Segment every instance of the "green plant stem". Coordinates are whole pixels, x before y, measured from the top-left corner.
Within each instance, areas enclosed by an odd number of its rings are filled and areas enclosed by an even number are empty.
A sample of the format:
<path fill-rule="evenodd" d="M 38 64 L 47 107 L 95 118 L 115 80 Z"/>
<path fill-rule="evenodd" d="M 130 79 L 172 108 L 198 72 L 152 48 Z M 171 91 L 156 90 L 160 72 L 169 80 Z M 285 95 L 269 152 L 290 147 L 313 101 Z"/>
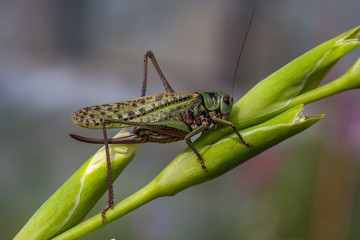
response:
<path fill-rule="evenodd" d="M 160 192 L 155 190 L 159 188 L 154 187 L 154 183 L 151 183 L 146 186 L 129 197 L 125 199 L 115 206 L 113 210 L 109 210 L 106 214 L 106 219 L 105 223 L 102 223 L 101 214 L 98 214 L 79 224 L 65 232 L 51 239 L 65 240 L 66 239 L 76 239 L 96 229 L 101 227 L 118 218 L 134 210 L 143 205 L 160 196 Z"/>

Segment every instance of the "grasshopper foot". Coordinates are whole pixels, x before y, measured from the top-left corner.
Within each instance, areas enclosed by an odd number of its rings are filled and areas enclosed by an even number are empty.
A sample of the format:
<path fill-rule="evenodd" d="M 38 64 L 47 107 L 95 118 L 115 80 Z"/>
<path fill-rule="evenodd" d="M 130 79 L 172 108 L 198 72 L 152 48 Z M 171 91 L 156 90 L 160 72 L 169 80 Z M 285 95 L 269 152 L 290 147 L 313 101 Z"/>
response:
<path fill-rule="evenodd" d="M 108 205 L 103 209 L 102 214 L 102 223 L 105 223 L 106 213 L 107 210 L 111 209 L 115 208 L 114 207 L 113 203 L 108 203 Z"/>
<path fill-rule="evenodd" d="M 236 130 L 235 126 L 233 127 L 235 132 L 243 144 L 244 144 L 248 147 L 252 146 L 253 145 L 249 143 L 244 140 L 240 133 Z"/>
<path fill-rule="evenodd" d="M 202 156 L 200 159 L 200 163 L 202 168 L 206 173 L 207 171 L 207 169 L 203 161 Z M 201 155 L 200 154 L 200 156 L 201 156 Z"/>
<path fill-rule="evenodd" d="M 253 145 L 247 142 L 242 138 L 241 139 L 242 143 L 246 145 L 247 147 L 251 147 Z"/>

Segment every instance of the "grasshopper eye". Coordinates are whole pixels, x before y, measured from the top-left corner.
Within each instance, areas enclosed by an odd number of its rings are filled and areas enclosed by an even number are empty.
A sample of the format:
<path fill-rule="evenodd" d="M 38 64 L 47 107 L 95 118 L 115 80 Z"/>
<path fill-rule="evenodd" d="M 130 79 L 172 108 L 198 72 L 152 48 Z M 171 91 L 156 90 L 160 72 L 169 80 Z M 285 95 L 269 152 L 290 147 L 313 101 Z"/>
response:
<path fill-rule="evenodd" d="M 228 105 L 230 104 L 230 97 L 227 97 L 223 98 L 224 103 Z"/>
<path fill-rule="evenodd" d="M 223 115 L 224 118 L 222 119 L 227 119 L 232 109 L 232 104 L 233 100 L 232 97 L 226 94 L 225 96 L 225 93 L 222 97 L 222 99 L 220 107 L 220 111 Z"/>

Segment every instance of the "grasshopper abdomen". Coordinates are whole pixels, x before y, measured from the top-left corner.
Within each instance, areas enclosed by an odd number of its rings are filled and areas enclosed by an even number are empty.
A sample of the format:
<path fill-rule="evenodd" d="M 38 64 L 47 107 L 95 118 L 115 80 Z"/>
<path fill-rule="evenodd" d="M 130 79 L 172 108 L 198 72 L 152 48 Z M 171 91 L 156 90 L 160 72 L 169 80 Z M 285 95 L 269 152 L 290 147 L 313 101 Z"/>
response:
<path fill-rule="evenodd" d="M 142 122 L 155 122 L 164 120 L 168 117 L 176 117 L 172 114 L 176 111 L 179 112 L 181 107 L 183 107 L 190 101 L 199 95 L 195 93 L 163 93 L 133 99 L 129 100 L 99 105 L 95 105 L 77 110 L 72 116 L 72 121 L 77 125 L 84 128 L 97 129 L 102 129 L 101 123 L 105 120 L 116 120 Z M 121 128 L 126 127 L 126 125 L 114 122 L 110 122 L 105 126 L 108 128 Z"/>

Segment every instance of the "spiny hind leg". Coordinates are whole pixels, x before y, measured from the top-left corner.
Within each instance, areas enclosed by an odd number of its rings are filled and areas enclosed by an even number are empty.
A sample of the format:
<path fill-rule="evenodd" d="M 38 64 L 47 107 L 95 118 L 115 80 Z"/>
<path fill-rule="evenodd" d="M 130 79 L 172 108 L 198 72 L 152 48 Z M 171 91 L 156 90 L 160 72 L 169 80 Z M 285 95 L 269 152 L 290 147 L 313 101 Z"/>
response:
<path fill-rule="evenodd" d="M 104 140 L 104 143 L 106 155 L 107 168 L 108 182 L 108 202 L 107 206 L 103 209 L 102 214 L 102 222 L 104 222 L 106 215 L 105 217 L 106 212 L 108 209 L 112 209 L 114 207 L 114 203 L 113 198 L 114 200 L 113 187 L 113 183 L 111 166 L 111 162 L 109 150 L 109 146 L 106 129 L 106 123 L 108 123 L 108 121 L 106 120 L 104 120 L 101 122 Z"/>
<path fill-rule="evenodd" d="M 175 92 L 170 85 L 166 79 L 160 68 L 158 63 L 152 51 L 150 50 L 146 52 L 144 56 L 144 77 L 143 81 L 142 92 L 141 97 L 144 97 L 146 94 L 147 77 L 147 73 L 148 57 L 151 60 L 164 86 L 167 93 L 173 93 Z"/>

